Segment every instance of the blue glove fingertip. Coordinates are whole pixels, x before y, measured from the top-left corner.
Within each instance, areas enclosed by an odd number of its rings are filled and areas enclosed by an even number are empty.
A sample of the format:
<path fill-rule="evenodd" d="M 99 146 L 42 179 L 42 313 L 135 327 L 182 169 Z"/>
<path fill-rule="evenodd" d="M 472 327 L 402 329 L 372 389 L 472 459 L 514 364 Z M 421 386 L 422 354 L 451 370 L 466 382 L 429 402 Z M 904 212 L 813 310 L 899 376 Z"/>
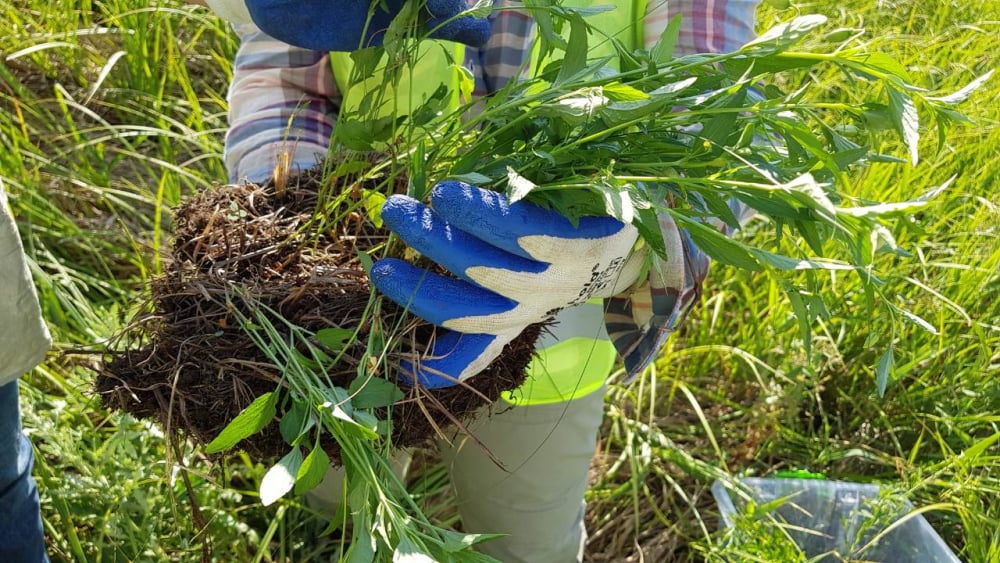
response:
<path fill-rule="evenodd" d="M 419 289 L 420 279 L 413 280 L 413 266 L 401 260 L 386 258 L 374 263 L 369 273 L 370 283 L 382 294 L 402 307 L 409 308 Z"/>
<path fill-rule="evenodd" d="M 418 213 L 423 209 L 428 209 L 423 204 L 414 199 L 404 195 L 391 195 L 383 204 L 380 212 L 380 216 L 387 229 L 396 232 L 406 221 L 407 217 L 411 216 Z"/>
<path fill-rule="evenodd" d="M 439 331 L 435 339 L 433 349 L 426 359 L 419 361 L 419 369 L 415 368 L 413 362 L 403 360 L 400 364 L 399 378 L 405 383 L 411 385 L 416 381 L 426 388 L 436 389 L 454 386 L 460 383 L 459 378 L 467 366 L 484 354 L 497 337 L 492 335 L 478 334 L 465 334 L 452 331 Z"/>

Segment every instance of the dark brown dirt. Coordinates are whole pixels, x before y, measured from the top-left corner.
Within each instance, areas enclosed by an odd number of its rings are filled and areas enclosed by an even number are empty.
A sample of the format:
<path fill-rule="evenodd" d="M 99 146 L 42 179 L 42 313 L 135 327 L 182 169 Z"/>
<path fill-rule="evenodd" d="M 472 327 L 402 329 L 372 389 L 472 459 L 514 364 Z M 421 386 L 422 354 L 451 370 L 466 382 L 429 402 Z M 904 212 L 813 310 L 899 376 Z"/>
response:
<path fill-rule="evenodd" d="M 357 252 L 364 251 L 375 257 L 385 255 L 387 235 L 367 220 L 358 193 L 338 194 L 316 170 L 290 180 L 284 189 L 249 184 L 221 186 L 188 199 L 175 211 L 175 241 L 165 263 L 165 273 L 151 283 L 148 309 L 110 346 L 95 385 L 105 406 L 158 421 L 170 432 L 190 436 L 203 444 L 211 440 L 256 397 L 282 386 L 282 370 L 254 342 L 243 326 L 244 319 L 266 318 L 285 336 L 290 331 L 281 319 L 307 330 L 359 327 L 370 304 L 370 288 Z M 436 390 L 398 384 L 407 396 L 392 407 L 392 443 L 398 446 L 421 445 L 443 429 L 463 421 L 521 383 L 541 326 L 527 329 L 488 369 L 459 386 Z M 345 388 L 355 379 L 372 327 L 399 327 L 410 334 L 397 340 L 408 344 L 391 351 L 377 375 L 395 381 L 398 363 L 432 338 L 434 327 L 408 315 L 386 300 L 375 322 L 366 317 L 356 344 L 345 350 L 337 364 L 325 366 L 334 385 Z M 259 460 L 282 455 L 290 449 L 278 432 L 277 418 L 263 431 L 238 445 Z M 338 459 L 339 446 L 330 440 L 324 446 L 333 459 Z"/>

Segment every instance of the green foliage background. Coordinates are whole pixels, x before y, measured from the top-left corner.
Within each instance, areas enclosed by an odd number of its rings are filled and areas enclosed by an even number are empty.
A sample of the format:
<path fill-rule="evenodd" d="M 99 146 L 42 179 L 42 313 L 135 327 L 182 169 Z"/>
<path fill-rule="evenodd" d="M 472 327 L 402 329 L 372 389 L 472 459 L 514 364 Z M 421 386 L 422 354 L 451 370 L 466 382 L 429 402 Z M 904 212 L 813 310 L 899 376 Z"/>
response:
<path fill-rule="evenodd" d="M 744 547 L 717 533 L 716 509 L 706 489 L 716 477 L 802 468 L 822 472 L 831 478 L 884 483 L 904 493 L 918 506 L 936 505 L 928 518 L 964 561 L 1000 561 L 1000 482 L 997 440 L 1000 436 L 1000 272 L 1000 252 L 992 241 L 1000 220 L 1000 197 L 996 188 L 1000 166 L 1000 83 L 993 79 L 963 109 L 975 124 L 955 129 L 943 142 L 924 134 L 919 165 L 874 163 L 853 181 L 853 194 L 876 201 L 903 201 L 956 178 L 932 204 L 897 225 L 892 235 L 912 256 L 883 256 L 879 264 L 894 300 L 932 325 L 904 324 L 901 330 L 868 316 L 859 282 L 832 274 L 799 280 L 804 303 L 812 293 L 826 297 L 830 315 L 814 319 L 812 347 L 806 348 L 783 280 L 730 267 L 714 267 L 703 301 L 648 374 L 629 386 L 613 385 L 590 491 L 589 557 L 595 561 L 624 560 L 642 550 L 646 561 L 787 559 L 766 528 L 746 523 Z M 208 538 L 214 561 L 303 561 L 336 558 L 342 545 L 294 498 L 263 509 L 255 496 L 266 468 L 238 454 L 223 464 L 209 465 L 194 448 L 168 452 L 159 428 L 102 410 L 90 389 L 94 346 L 122 327 L 144 281 L 160 270 L 156 251 L 169 239 L 169 210 L 183 195 L 225 178 L 220 158 L 225 122 L 225 91 L 236 41 L 225 26 L 202 9 L 133 0 L 0 0 L 0 178 L 11 197 L 56 345 L 48 361 L 21 382 L 25 425 L 37 448 L 36 466 L 51 554 L 55 561 L 198 561 Z M 951 93 L 1000 64 L 1000 6 L 991 0 L 956 2 L 822 0 L 761 8 L 760 28 L 806 13 L 825 14 L 831 34 L 859 33 L 857 41 L 900 59 L 919 86 Z M 455 521 L 443 468 L 429 457 L 410 478 L 410 491 L 431 517 L 445 526 Z M 856 86 L 831 73 L 797 76 L 831 100 L 856 100 Z M 896 360 L 883 397 L 877 392 L 875 368 L 890 343 Z M 774 229 L 757 221 L 742 236 L 767 242 Z M 885 152 L 907 154 L 901 147 L 885 146 Z"/>

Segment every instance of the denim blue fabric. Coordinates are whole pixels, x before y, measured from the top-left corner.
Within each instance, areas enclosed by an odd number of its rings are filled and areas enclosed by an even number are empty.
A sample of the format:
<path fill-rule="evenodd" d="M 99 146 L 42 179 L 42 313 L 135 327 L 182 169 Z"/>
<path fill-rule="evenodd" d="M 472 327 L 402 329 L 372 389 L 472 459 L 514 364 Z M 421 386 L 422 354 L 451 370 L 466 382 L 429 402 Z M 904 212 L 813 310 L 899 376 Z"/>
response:
<path fill-rule="evenodd" d="M 31 475 L 33 456 L 31 444 L 21 431 L 18 386 L 18 382 L 14 381 L 0 387 L 0 563 L 30 563 L 49 562 L 46 554 L 38 493 L 35 482 Z"/>
<path fill-rule="evenodd" d="M 270 36 L 294 46 L 317 51 L 353 51 L 360 48 L 381 45 L 390 24 L 403 8 L 406 0 L 383 0 L 373 7 L 370 0 L 247 0 L 246 5 L 253 21 L 261 30 Z M 492 33 L 489 19 L 459 15 L 469 9 L 465 0 L 427 0 L 421 17 L 431 38 L 453 41 L 476 47 L 484 46 Z"/>

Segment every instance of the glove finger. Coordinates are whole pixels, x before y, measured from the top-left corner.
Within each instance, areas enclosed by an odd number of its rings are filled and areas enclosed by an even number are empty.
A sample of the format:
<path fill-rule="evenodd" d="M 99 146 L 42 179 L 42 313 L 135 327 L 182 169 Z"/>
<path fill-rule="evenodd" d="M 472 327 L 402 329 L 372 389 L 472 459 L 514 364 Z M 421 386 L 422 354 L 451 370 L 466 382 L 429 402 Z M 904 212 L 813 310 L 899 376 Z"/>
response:
<path fill-rule="evenodd" d="M 475 18 L 471 16 L 454 17 L 468 9 L 467 3 L 463 0 L 427 0 L 426 8 L 430 15 L 427 22 L 427 26 L 432 32 L 429 36 L 433 38 L 454 41 L 475 47 L 481 47 L 487 43 L 491 34 L 491 22 L 485 18 Z"/>
<path fill-rule="evenodd" d="M 443 19 L 451 18 L 468 9 L 468 6 L 465 0 L 427 0 L 426 5 L 426 9 L 435 17 Z"/>
<path fill-rule="evenodd" d="M 386 258 L 375 263 L 370 272 L 370 280 L 379 292 L 417 316 L 437 326 L 443 326 L 452 319 L 467 317 L 479 317 L 493 315 L 514 309 L 517 305 L 514 301 L 472 283 L 444 276 L 419 268 L 401 260 Z"/>
<path fill-rule="evenodd" d="M 384 0 L 377 5 L 369 19 L 370 2 L 354 1 L 336 3 L 333 7 L 329 2 L 313 0 L 305 2 L 301 0 L 248 0 L 246 4 L 249 14 L 256 25 L 268 35 L 283 42 L 302 48 L 319 51 L 352 51 L 361 47 L 380 45 L 385 31 L 404 4 L 404 0 Z M 315 24 L 324 21 L 323 25 Z M 364 29 L 367 33 L 361 36 Z"/>
<path fill-rule="evenodd" d="M 451 272 L 470 282 L 465 270 L 474 266 L 517 272 L 539 273 L 546 270 L 547 264 L 512 254 L 451 225 L 432 209 L 420 202 L 406 196 L 395 195 L 390 197 L 382 207 L 381 217 L 385 225 L 399 236 L 410 246 Z"/>
<path fill-rule="evenodd" d="M 527 258 L 542 259 L 536 252 L 528 252 L 521 244 L 522 237 L 541 236 L 580 242 L 587 240 L 599 241 L 620 233 L 630 227 L 612 217 L 582 217 L 576 225 L 556 211 L 525 202 L 508 203 L 505 195 L 460 182 L 448 181 L 437 184 L 432 191 L 431 201 L 436 212 L 451 225 L 507 251 Z M 588 251 L 580 249 L 579 255 L 587 255 Z"/>
<path fill-rule="evenodd" d="M 485 369 L 500 353 L 510 339 L 494 335 L 461 333 L 454 331 L 438 331 L 431 352 L 416 363 L 405 361 L 401 362 L 400 378 L 411 386 L 416 381 L 428 388 L 439 388 L 453 386 Z"/>

